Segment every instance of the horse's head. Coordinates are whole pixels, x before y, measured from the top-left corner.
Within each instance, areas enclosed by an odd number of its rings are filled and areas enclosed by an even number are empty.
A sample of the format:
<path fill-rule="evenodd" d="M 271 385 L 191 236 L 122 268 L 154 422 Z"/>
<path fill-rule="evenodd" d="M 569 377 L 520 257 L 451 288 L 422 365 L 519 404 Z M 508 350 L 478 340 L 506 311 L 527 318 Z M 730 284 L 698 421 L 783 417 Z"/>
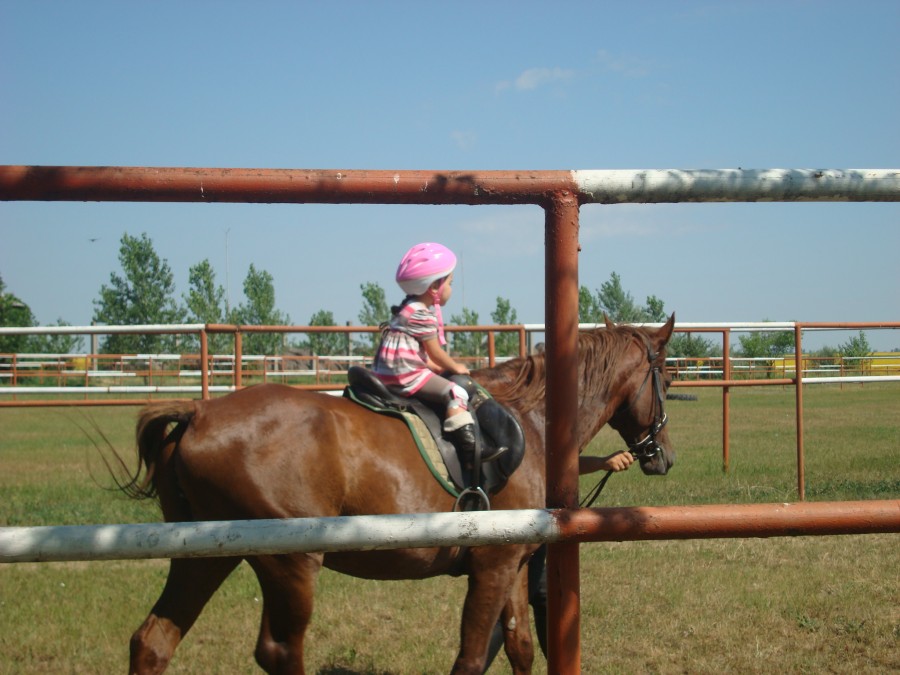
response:
<path fill-rule="evenodd" d="M 664 405 L 667 390 L 671 380 L 667 372 L 665 360 L 665 348 L 672 334 L 674 323 L 674 313 L 660 329 L 642 329 L 636 332 L 637 365 L 627 379 L 627 383 L 623 390 L 623 401 L 609 421 L 610 426 L 620 434 L 645 474 L 665 475 L 674 463 L 675 453 L 668 436 L 666 415 Z M 607 319 L 607 325 L 610 329 L 613 325 Z"/>

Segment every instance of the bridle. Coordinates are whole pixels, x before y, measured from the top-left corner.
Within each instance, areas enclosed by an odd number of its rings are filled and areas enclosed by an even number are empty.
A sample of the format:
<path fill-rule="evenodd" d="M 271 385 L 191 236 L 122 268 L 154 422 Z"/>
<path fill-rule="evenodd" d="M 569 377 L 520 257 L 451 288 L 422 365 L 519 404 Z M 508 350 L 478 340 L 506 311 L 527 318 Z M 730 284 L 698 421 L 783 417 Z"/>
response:
<path fill-rule="evenodd" d="M 652 459 L 662 451 L 662 447 L 656 439 L 666 425 L 668 420 L 664 407 L 665 395 L 663 389 L 661 369 L 656 363 L 660 353 L 654 352 L 649 342 L 645 342 L 649 366 L 648 371 L 637 393 L 627 406 L 625 410 L 630 410 L 640 398 L 648 382 L 652 383 L 655 396 L 654 405 L 654 417 L 645 437 L 633 443 L 628 444 L 629 452 L 635 460 L 644 461 Z M 599 496 L 613 472 L 610 469 L 579 505 L 584 508 L 590 507 Z"/>
<path fill-rule="evenodd" d="M 648 380 L 652 381 L 655 396 L 654 407 L 655 412 L 653 422 L 648 431 L 646 436 L 640 440 L 628 445 L 629 451 L 636 460 L 648 460 L 660 453 L 662 449 L 656 440 L 656 438 L 665 426 L 668 420 L 664 408 L 665 395 L 663 391 L 662 375 L 659 366 L 655 364 L 660 354 L 652 350 L 651 346 L 647 344 L 647 353 L 650 367 L 636 395 L 627 408 L 631 409 L 635 401 L 639 400 Z"/>

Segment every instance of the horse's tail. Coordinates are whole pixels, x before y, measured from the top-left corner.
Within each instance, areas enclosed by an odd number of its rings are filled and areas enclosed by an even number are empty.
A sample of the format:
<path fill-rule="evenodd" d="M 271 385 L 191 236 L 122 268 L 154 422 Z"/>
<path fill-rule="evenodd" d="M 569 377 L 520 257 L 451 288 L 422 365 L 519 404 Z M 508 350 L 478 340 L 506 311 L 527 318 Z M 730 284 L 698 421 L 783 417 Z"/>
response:
<path fill-rule="evenodd" d="M 136 427 L 136 440 L 138 455 L 138 466 L 123 480 L 117 481 L 119 488 L 128 496 L 137 499 L 144 499 L 162 497 L 161 493 L 168 493 L 165 483 L 172 474 L 167 469 L 175 447 L 194 415 L 195 409 L 192 401 L 161 401 L 149 404 L 141 410 Z"/>

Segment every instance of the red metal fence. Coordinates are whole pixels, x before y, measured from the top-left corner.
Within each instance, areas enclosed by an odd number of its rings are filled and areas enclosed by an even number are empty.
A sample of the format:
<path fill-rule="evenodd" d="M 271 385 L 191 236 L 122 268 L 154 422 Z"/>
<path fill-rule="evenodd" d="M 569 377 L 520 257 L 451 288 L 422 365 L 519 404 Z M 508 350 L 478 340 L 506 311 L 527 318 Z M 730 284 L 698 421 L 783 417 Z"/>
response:
<path fill-rule="evenodd" d="M 545 171 L 496 171 L 484 172 L 229 169 L 115 167 L 50 167 L 0 166 L 0 200 L 78 201 L 440 204 L 536 204 L 545 210 L 545 319 L 547 323 L 547 503 L 550 508 L 575 509 L 578 498 L 578 453 L 574 435 L 577 391 L 578 257 L 579 208 L 585 204 L 702 202 L 711 201 L 900 201 L 900 170 L 821 170 L 799 169 L 729 170 Z M 548 671 L 575 674 L 581 671 L 578 543 L 551 544 L 548 557 L 549 643 Z M 797 405 L 802 410 L 802 386 L 797 387 Z M 800 332 L 795 333 L 799 358 Z M 202 344 L 201 359 L 207 355 Z"/>

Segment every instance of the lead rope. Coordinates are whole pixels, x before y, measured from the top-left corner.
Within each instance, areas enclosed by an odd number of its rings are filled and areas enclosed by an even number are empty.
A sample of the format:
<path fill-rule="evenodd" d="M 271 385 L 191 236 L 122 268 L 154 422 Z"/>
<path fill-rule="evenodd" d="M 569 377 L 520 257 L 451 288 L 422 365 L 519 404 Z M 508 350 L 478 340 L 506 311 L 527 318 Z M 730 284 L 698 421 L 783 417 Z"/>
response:
<path fill-rule="evenodd" d="M 591 491 L 580 503 L 580 507 L 585 508 L 589 508 L 594 503 L 601 493 L 610 477 L 615 472 L 609 469 L 605 475 Z"/>

